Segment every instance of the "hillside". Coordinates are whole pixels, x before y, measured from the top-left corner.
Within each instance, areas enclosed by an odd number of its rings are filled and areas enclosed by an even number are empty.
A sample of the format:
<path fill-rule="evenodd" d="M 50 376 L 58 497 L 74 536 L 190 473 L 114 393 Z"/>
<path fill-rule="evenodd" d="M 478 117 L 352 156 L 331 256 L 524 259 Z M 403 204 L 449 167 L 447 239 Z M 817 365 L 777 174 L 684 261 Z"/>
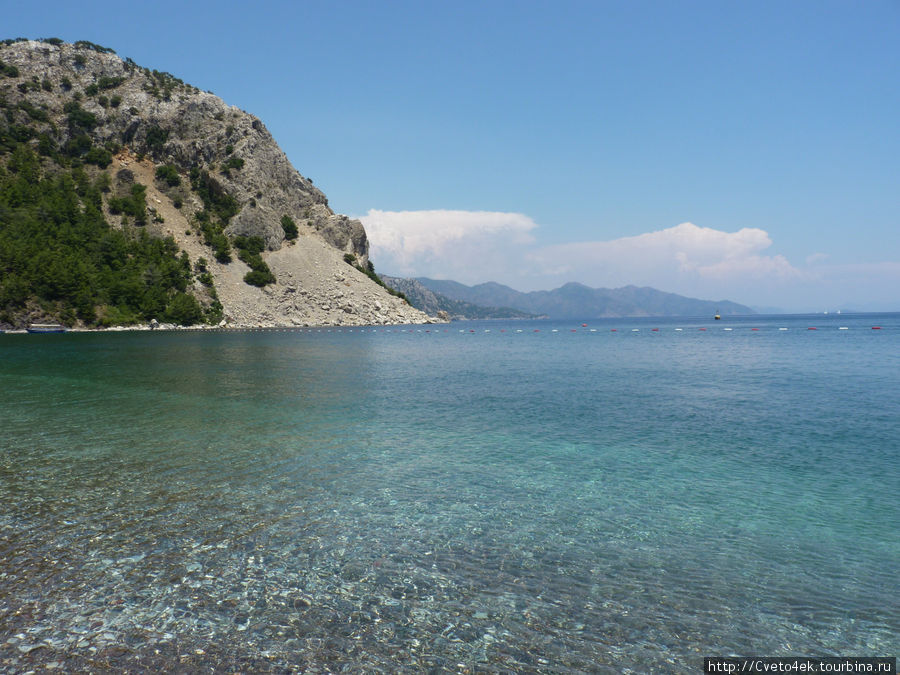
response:
<path fill-rule="evenodd" d="M 661 291 L 647 287 L 628 286 L 616 289 L 592 288 L 576 283 L 569 283 L 555 290 L 523 293 L 506 286 L 492 282 L 471 286 L 467 286 L 454 281 L 419 278 L 417 282 L 431 291 L 451 299 L 486 306 L 503 306 L 534 314 L 546 315 L 551 318 L 595 318 L 637 316 L 712 316 L 717 312 L 723 315 L 754 314 L 753 309 L 726 300 L 716 301 L 699 300 Z"/>
<path fill-rule="evenodd" d="M 104 47 L 85 42 L 70 44 L 53 39 L 38 41 L 6 41 L 0 45 L 0 326 L 18 327 L 35 320 L 56 320 L 70 325 L 99 326 L 160 320 L 187 324 L 224 321 L 231 326 L 282 325 L 351 325 L 421 322 L 428 318 L 381 285 L 368 258 L 368 243 L 362 223 L 332 211 L 324 194 L 295 169 L 259 119 L 168 74 L 144 68 Z"/>
<path fill-rule="evenodd" d="M 382 279 L 387 286 L 403 294 L 413 306 L 430 315 L 439 315 L 443 313 L 453 319 L 521 319 L 540 318 L 535 315 L 515 309 L 504 307 L 487 307 L 459 300 L 455 300 L 438 293 L 432 291 L 417 280 L 380 275 Z"/>

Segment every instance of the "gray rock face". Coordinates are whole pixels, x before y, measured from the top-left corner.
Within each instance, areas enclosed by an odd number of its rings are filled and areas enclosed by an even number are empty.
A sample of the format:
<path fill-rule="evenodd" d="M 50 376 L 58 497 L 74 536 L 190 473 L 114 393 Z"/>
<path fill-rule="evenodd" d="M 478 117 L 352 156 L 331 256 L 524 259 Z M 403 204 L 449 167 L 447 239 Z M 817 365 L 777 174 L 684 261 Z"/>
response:
<path fill-rule="evenodd" d="M 185 174 L 196 168 L 206 169 L 223 190 L 236 199 L 241 209 L 231 220 L 225 234 L 262 236 L 269 250 L 279 250 L 286 240 L 280 219 L 287 214 L 301 227 L 305 225 L 342 252 L 354 253 L 364 264 L 368 258 L 368 242 L 361 222 L 333 213 L 324 194 L 293 167 L 259 118 L 226 103 L 217 96 L 184 83 L 170 75 L 142 68 L 117 56 L 67 44 L 55 45 L 27 40 L 1 48 L 0 59 L 20 70 L 19 82 L 44 83 L 28 92 L 28 100 L 44 109 L 60 131 L 60 146 L 80 133 L 88 133 L 94 144 L 119 143 L 151 158 L 156 164 L 172 164 Z M 75 103 L 97 120 L 92 128 L 76 128 L 68 122 L 65 105 Z"/>
<path fill-rule="evenodd" d="M 205 306 L 218 299 L 228 326 L 359 325 L 426 322 L 430 319 L 345 262 L 345 254 L 352 254 L 360 268 L 367 268 L 369 247 L 362 223 L 332 211 L 324 194 L 295 169 L 259 119 L 166 73 L 148 70 L 94 46 L 23 41 L 0 46 L 0 62 L 17 70 L 16 76 L 0 76 L 0 94 L 10 115 L 0 119 L 0 125 L 36 126 L 38 135 L 29 142 L 40 152 L 42 142 L 53 150 L 87 135 L 93 150 L 107 153 L 103 166 L 116 190 L 128 190 L 133 183 L 144 185 L 148 210 L 153 219 L 145 228 L 154 235 L 172 237 L 194 267 L 207 268 L 215 290 L 207 289 L 196 279 L 192 292 Z M 259 236 L 267 248 L 260 254 L 276 280 L 261 288 L 246 284 L 244 277 L 251 269 L 234 255 L 231 263 L 220 263 L 201 230 L 211 194 L 228 201 L 225 236 Z M 155 174 L 164 164 L 175 168 L 177 187 Z M 281 220 L 287 215 L 297 226 L 297 238 L 287 241 Z M 105 204 L 105 215 L 112 226 L 124 227 L 124 218 L 113 214 Z M 101 169 L 88 163 L 85 170 L 96 175 Z M 208 204 L 197 187 L 202 183 Z"/>

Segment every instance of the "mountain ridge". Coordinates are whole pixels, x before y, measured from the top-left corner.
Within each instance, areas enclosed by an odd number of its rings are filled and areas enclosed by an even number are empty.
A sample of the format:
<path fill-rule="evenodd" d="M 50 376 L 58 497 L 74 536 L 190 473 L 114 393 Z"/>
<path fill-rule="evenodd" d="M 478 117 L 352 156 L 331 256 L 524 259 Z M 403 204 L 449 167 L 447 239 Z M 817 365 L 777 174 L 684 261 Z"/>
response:
<path fill-rule="evenodd" d="M 751 308 L 727 300 L 711 301 L 692 298 L 651 288 L 628 285 L 616 289 L 592 288 L 578 282 L 569 282 L 555 289 L 526 292 L 522 292 L 496 282 L 490 282 L 469 286 L 450 280 L 436 280 L 425 277 L 418 277 L 414 280 L 431 291 L 453 300 L 466 302 L 482 306 L 502 306 L 536 315 L 542 315 L 551 318 L 613 318 L 631 316 L 687 316 L 756 314 Z"/>
<path fill-rule="evenodd" d="M 402 293 L 414 307 L 431 315 L 443 316 L 456 320 L 479 319 L 529 319 L 542 317 L 508 307 L 487 307 L 459 300 L 452 299 L 442 294 L 432 291 L 414 279 L 401 278 L 381 275 L 382 280 L 391 288 Z"/>

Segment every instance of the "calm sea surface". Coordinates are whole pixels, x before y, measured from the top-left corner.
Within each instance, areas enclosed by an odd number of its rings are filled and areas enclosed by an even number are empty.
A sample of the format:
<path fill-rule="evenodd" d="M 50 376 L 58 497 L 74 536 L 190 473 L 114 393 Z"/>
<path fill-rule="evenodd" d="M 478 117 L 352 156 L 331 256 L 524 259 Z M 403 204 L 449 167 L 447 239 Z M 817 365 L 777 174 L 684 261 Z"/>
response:
<path fill-rule="evenodd" d="M 900 642 L 900 314 L 706 320 L 655 319 L 578 322 L 478 322 L 408 328 L 304 331 L 0 335 L 0 671 L 15 672 L 50 664 L 68 670 L 464 671 L 698 673 L 709 655 L 899 655 Z"/>

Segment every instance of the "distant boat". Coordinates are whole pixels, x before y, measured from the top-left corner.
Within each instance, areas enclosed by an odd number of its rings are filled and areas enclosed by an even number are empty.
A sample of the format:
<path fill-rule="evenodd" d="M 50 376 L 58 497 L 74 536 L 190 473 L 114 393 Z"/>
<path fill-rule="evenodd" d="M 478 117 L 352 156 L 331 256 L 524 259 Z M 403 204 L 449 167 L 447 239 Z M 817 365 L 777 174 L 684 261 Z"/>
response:
<path fill-rule="evenodd" d="M 64 333 L 67 329 L 63 326 L 59 324 L 36 324 L 30 324 L 26 329 L 28 333 Z"/>
<path fill-rule="evenodd" d="M 714 318 L 716 320 L 721 320 L 721 316 L 718 310 L 717 310 L 715 315 Z"/>

